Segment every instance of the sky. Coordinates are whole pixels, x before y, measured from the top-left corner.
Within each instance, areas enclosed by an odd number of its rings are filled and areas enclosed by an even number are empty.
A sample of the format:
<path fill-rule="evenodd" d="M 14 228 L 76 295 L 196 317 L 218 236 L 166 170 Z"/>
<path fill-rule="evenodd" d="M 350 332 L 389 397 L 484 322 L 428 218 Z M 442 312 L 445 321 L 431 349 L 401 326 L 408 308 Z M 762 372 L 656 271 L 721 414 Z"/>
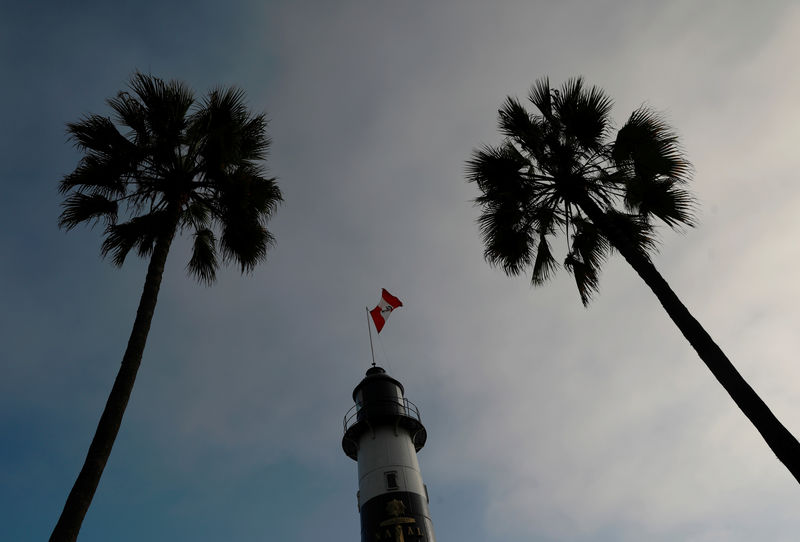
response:
<path fill-rule="evenodd" d="M 99 257 L 100 229 L 58 230 L 59 181 L 81 157 L 66 138 L 65 124 L 89 113 L 109 114 L 104 100 L 124 88 L 135 70 L 185 82 L 200 95 L 221 84 L 244 88 L 251 110 L 267 112 L 273 145 L 267 165 L 286 198 L 269 226 L 278 240 L 267 261 L 248 276 L 226 269 L 211 288 L 186 277 L 187 240 L 173 244 L 143 362 L 114 450 L 81 531 L 80 541 L 353 540 L 359 536 L 356 464 L 341 451 L 342 419 L 371 360 L 364 307 L 373 307 L 384 287 L 404 301 L 375 342 L 376 361 L 405 385 L 407 397 L 419 407 L 429 438 L 419 457 L 439 541 L 791 541 L 800 529 L 800 489 L 678 332 L 649 290 L 619 257 L 606 263 L 598 297 L 584 310 L 570 277 L 563 273 L 546 287 L 533 288 L 526 277 L 509 278 L 484 263 L 477 227 L 476 188 L 464 181 L 465 163 L 474 148 L 498 142 L 496 111 L 508 94 L 524 98 L 533 81 L 547 74 L 555 85 L 578 74 L 613 96 L 616 125 L 643 102 L 665 114 L 694 166 L 692 189 L 699 200 L 698 227 L 678 233 L 664 229 L 655 264 L 753 387 L 794 434 L 800 434 L 800 281 L 800 224 L 796 158 L 800 134 L 799 7 L 795 2 L 705 1 L 412 1 L 49 2 L 35 1 L 0 5 L 1 118 L 0 315 L 0 540 L 27 542 L 49 537 L 83 459 L 122 356 L 144 279 L 145 262 L 131 258 L 121 270 Z"/>

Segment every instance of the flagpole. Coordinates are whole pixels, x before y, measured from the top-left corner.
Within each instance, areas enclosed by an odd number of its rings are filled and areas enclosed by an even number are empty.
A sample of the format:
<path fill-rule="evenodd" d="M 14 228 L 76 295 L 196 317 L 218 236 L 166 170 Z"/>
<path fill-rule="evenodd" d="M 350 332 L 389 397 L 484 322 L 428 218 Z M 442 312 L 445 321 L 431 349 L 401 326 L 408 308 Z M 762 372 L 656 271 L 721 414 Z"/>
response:
<path fill-rule="evenodd" d="M 369 321 L 369 308 L 365 307 L 366 314 L 367 320 L 368 330 L 370 342 L 370 346 L 372 359 L 372 364 L 373 368 L 375 366 L 374 353 L 373 343 L 371 335 L 371 327 Z"/>

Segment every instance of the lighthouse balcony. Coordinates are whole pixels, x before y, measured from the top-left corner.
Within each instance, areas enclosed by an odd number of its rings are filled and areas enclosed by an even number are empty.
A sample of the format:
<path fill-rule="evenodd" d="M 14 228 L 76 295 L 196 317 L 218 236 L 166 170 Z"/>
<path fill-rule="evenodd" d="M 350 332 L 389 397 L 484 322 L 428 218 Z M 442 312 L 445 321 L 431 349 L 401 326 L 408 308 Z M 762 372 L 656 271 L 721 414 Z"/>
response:
<path fill-rule="evenodd" d="M 392 417 L 397 416 L 402 416 L 409 417 L 421 423 L 421 420 L 418 407 L 406 398 L 396 398 L 392 397 L 383 399 L 375 400 L 370 401 L 369 405 L 365 405 L 358 403 L 351 408 L 346 414 L 344 418 L 344 431 L 346 432 L 353 426 L 364 419 L 388 416 Z"/>
<path fill-rule="evenodd" d="M 427 439 L 427 433 L 422 423 L 417 406 L 405 398 L 388 397 L 384 399 L 371 399 L 368 404 L 357 403 L 345 415 L 343 424 L 344 432 L 342 446 L 346 454 L 353 459 L 357 461 L 358 442 L 363 433 L 374 432 L 374 428 L 380 425 L 394 426 L 395 430 L 402 428 L 409 434 L 417 452 L 424 446 Z"/>

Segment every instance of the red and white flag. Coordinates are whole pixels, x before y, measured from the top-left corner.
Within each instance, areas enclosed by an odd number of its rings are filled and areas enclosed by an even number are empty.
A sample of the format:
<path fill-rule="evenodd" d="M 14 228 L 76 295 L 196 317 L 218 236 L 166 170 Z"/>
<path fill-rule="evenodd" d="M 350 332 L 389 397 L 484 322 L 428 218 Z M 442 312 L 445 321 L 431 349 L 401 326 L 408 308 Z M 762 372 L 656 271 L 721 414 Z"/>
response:
<path fill-rule="evenodd" d="M 403 306 L 402 302 L 396 297 L 391 294 L 386 290 L 382 289 L 381 299 L 376 307 L 369 312 L 374 322 L 377 332 L 380 333 L 392 311 L 397 308 Z"/>

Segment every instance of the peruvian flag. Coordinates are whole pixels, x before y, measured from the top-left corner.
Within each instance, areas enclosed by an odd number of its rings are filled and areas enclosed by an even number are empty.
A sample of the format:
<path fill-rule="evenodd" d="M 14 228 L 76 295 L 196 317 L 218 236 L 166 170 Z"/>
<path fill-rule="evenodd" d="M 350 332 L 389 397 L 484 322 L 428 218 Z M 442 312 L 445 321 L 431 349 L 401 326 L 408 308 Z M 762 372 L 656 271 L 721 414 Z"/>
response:
<path fill-rule="evenodd" d="M 403 306 L 402 302 L 396 297 L 391 294 L 386 290 L 382 289 L 381 299 L 376 307 L 369 312 L 374 322 L 377 332 L 380 333 L 392 311 L 397 308 Z"/>

